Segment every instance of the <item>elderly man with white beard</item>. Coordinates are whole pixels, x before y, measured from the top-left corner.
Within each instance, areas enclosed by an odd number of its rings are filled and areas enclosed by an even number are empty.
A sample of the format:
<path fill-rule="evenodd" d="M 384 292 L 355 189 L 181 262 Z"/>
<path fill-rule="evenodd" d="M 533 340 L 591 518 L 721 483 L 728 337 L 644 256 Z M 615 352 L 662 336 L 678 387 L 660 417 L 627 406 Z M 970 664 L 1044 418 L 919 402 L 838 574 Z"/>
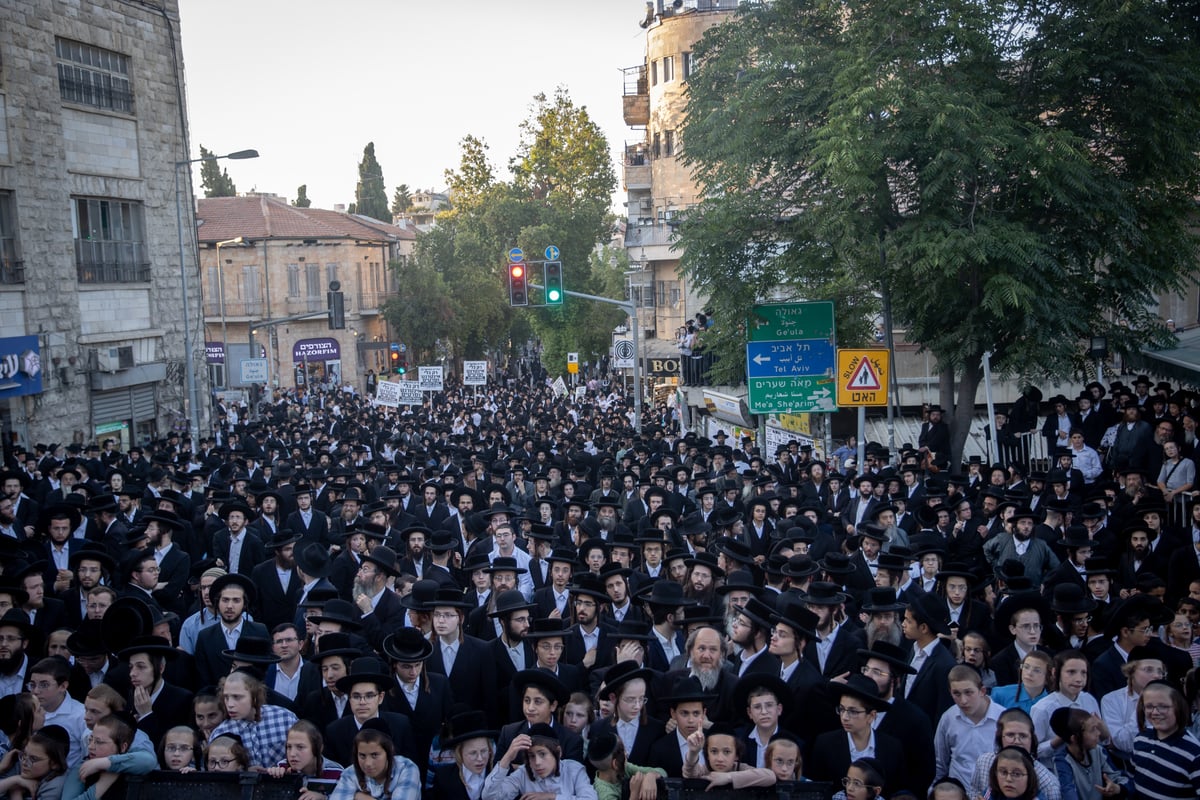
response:
<path fill-rule="evenodd" d="M 861 617 L 864 621 L 864 630 L 868 649 L 881 641 L 897 647 L 903 644 L 903 633 L 898 614 L 904 610 L 907 604 L 897 601 L 895 589 L 888 587 L 877 587 L 867 592 L 861 611 Z"/>
<path fill-rule="evenodd" d="M 707 719 L 717 722 L 733 722 L 733 690 L 737 680 L 736 674 L 725 665 L 725 643 L 721 634 L 716 628 L 705 626 L 694 629 L 684 646 L 688 657 L 686 668 L 666 672 L 657 684 L 660 690 L 655 692 L 656 697 L 665 698 L 670 694 L 670 690 L 681 678 L 692 677 L 696 678 L 705 692 L 713 696 L 705 702 Z M 669 708 L 663 706 L 661 718 L 669 718 Z"/>

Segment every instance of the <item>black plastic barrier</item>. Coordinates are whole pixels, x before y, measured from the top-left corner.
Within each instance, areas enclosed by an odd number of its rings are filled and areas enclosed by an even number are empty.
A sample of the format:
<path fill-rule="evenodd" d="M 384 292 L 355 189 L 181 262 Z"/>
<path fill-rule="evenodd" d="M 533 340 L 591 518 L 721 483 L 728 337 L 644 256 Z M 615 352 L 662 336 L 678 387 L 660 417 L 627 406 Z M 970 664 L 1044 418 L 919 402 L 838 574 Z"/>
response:
<path fill-rule="evenodd" d="M 143 776 L 128 775 L 126 800 L 295 800 L 303 783 L 303 776 L 296 775 L 274 778 L 262 773 L 248 772 L 237 773 L 207 772 L 183 773 L 164 771 L 155 771 Z"/>

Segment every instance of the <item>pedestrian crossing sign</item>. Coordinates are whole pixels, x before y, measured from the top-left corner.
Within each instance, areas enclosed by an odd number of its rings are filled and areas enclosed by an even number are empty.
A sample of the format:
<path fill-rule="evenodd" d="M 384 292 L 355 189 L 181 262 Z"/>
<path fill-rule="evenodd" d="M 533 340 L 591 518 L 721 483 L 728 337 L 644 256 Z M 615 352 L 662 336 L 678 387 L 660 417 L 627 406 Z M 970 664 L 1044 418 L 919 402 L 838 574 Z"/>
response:
<path fill-rule="evenodd" d="M 837 405 L 842 406 L 879 406 L 888 404 L 888 374 L 890 367 L 889 351 L 882 349 L 838 349 L 837 354 L 838 365 L 837 374 Z"/>

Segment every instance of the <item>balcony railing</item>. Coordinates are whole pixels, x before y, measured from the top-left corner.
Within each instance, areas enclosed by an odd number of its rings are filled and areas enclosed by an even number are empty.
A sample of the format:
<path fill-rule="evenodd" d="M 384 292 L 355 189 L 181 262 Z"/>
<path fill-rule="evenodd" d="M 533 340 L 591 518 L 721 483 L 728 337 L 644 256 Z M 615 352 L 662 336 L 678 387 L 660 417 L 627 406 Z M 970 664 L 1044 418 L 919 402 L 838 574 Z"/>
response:
<path fill-rule="evenodd" d="M 625 235 L 625 247 L 636 246 L 670 245 L 677 228 L 673 224 L 662 223 L 654 223 L 645 225 L 635 224 L 627 227 Z"/>
<path fill-rule="evenodd" d="M 228 317 L 262 317 L 265 312 L 265 303 L 261 301 L 248 301 L 227 299 L 224 304 L 224 315 Z M 222 315 L 222 305 L 219 297 L 206 300 L 204 304 L 205 316 L 212 317 L 218 317 Z"/>
<path fill-rule="evenodd" d="M 150 263 L 147 257 L 144 242 L 90 240 L 76 239 L 75 244 L 78 282 L 89 284 L 145 282 L 150 280 Z"/>
<path fill-rule="evenodd" d="M 358 309 L 359 313 L 367 313 L 377 311 L 386 301 L 388 293 L 382 292 L 368 292 L 358 292 Z"/>

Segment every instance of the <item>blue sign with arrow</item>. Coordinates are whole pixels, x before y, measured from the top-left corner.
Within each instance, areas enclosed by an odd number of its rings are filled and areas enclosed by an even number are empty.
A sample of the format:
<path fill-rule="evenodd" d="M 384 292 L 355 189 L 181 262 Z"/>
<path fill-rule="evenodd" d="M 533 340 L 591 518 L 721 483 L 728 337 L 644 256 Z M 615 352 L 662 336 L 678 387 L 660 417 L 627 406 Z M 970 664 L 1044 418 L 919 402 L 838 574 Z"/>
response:
<path fill-rule="evenodd" d="M 513 247 L 507 254 L 509 262 L 516 263 L 521 263 L 524 259 L 524 254 L 521 248 Z"/>
<path fill-rule="evenodd" d="M 787 340 L 760 342 L 748 342 L 746 346 L 747 362 L 747 377 L 760 378 L 819 375 L 827 373 L 835 362 L 835 351 L 828 339 L 809 339 L 805 340 Z"/>
<path fill-rule="evenodd" d="M 544 254 L 547 261 L 558 261 L 560 254 L 559 247 L 552 245 L 546 247 Z"/>

